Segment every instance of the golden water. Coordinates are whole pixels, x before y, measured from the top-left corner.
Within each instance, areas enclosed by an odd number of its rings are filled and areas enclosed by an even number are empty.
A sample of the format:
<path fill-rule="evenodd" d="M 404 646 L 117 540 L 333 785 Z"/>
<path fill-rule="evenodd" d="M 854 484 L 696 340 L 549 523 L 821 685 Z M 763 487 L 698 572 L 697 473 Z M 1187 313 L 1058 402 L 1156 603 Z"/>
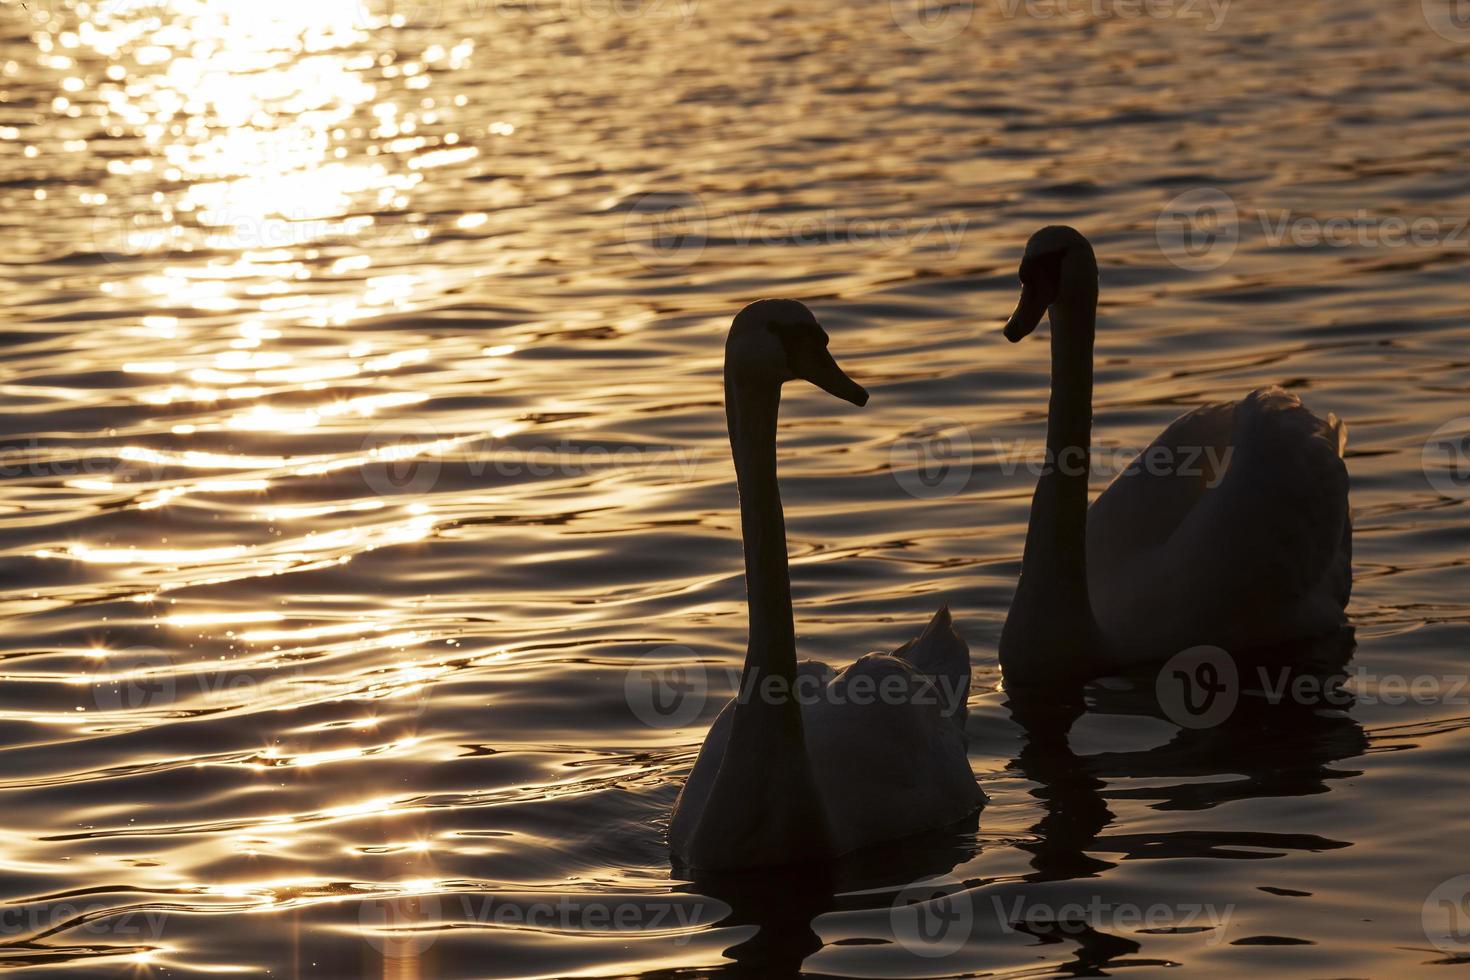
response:
<path fill-rule="evenodd" d="M 1470 954 L 1435 932 L 1446 880 L 1463 873 L 1469 718 L 1466 485 L 1425 440 L 1470 413 L 1467 131 L 1470 34 L 1432 0 L 1229 4 L 1217 23 L 1208 4 L 980 3 L 916 11 L 908 0 L 422 2 L 391 7 L 346 0 L 115 0 L 100 4 L 10 1 L 0 11 L 0 222 L 6 231 L 0 568 L 5 584 L 0 680 L 0 964 L 62 975 L 683 976 L 754 962 L 826 976 L 1078 975 L 1133 966 L 1319 977 L 1435 974 Z M 1357 701 L 1340 711 L 1269 711 L 1218 730 L 1183 731 L 1154 713 L 1100 704 L 1075 727 L 1070 752 L 1028 754 L 1000 690 L 994 650 L 1018 567 L 1047 387 L 1046 343 L 1003 344 L 1019 251 L 1031 230 L 1061 220 L 1087 231 L 1103 259 L 1097 395 L 1098 477 L 1187 407 L 1279 382 L 1348 420 L 1356 532 Z M 874 397 L 864 411 L 792 385 L 782 416 L 783 475 L 801 653 L 838 662 L 906 640 L 941 601 L 952 604 L 972 648 L 971 763 L 992 801 L 975 823 L 838 870 L 742 888 L 672 877 L 661 835 L 670 804 L 744 651 L 741 561 L 719 379 L 723 330 L 738 307 L 764 294 L 806 299 L 829 330 L 834 353 Z M 914 944 L 894 906 L 927 878 L 965 893 L 971 919 L 951 949 Z M 1168 213 L 1226 194 L 1238 210 L 1238 248 L 1179 254 Z M 1282 217 L 1352 223 L 1351 241 L 1273 234 Z M 671 713 L 649 685 L 672 675 L 696 690 Z M 1429 221 L 1415 241 L 1394 238 L 1388 219 Z M 1421 680 L 1422 697 L 1394 696 L 1395 680 Z"/>

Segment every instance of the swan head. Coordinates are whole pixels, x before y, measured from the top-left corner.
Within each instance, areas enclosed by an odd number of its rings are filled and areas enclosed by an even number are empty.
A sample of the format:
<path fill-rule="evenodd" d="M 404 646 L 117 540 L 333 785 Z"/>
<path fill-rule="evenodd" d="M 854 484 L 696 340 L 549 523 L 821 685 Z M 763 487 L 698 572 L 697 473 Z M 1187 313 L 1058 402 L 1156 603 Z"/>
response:
<path fill-rule="evenodd" d="M 1017 307 L 1004 328 L 1004 336 L 1014 344 L 1033 332 L 1052 305 L 1072 293 L 1090 291 L 1095 301 L 1097 286 L 1096 260 L 1090 243 L 1081 233 L 1068 226 L 1048 226 L 1035 233 L 1028 241 L 1019 270 L 1022 293 Z M 1078 300 L 1087 298 L 1078 294 Z"/>
<path fill-rule="evenodd" d="M 828 336 L 807 307 L 795 300 L 769 299 L 749 304 L 734 318 L 726 343 L 725 370 L 728 377 L 747 383 L 778 387 L 787 381 L 802 379 L 835 396 L 860 407 L 866 404 L 869 393 L 844 373 L 828 350 Z"/>

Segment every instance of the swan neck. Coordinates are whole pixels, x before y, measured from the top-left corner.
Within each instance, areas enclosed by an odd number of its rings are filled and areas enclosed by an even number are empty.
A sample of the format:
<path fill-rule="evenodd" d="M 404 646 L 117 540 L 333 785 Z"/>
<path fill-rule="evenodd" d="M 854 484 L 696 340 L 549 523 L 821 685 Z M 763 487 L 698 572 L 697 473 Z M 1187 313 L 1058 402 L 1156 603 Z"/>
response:
<path fill-rule="evenodd" d="M 1075 302 L 1065 295 L 1050 309 L 1052 382 L 1048 415 L 1046 460 L 1033 503 L 1031 528 L 1040 523 L 1052 532 L 1033 541 L 1029 535 L 1024 566 L 1039 566 L 1054 587 L 1061 585 L 1060 595 L 1081 608 L 1067 610 L 1073 617 L 1090 615 L 1086 586 L 1085 546 L 1092 419 L 1093 354 L 1095 330 L 1095 303 Z"/>
<path fill-rule="evenodd" d="M 1048 416 L 1046 461 L 1034 493 L 1020 579 L 1002 637 L 1001 658 L 1008 684 L 1048 683 L 1066 676 L 1086 676 L 1096 662 L 1100 642 L 1088 592 L 1085 555 L 1092 413 L 1093 359 L 1096 307 L 1096 272 L 1090 282 L 1066 284 L 1050 311 L 1052 380 Z"/>
<path fill-rule="evenodd" d="M 777 478 L 776 439 L 781 386 L 738 381 L 726 377 L 726 410 L 739 494 L 749 621 L 749 637 L 741 693 L 755 692 L 772 677 L 780 680 L 790 692 L 796 673 L 795 642 L 784 519 Z M 768 704 L 773 699 L 757 697 L 741 699 L 752 704 Z M 777 702 L 795 707 L 789 698 L 776 698 Z"/>
<path fill-rule="evenodd" d="M 1059 478 L 1081 484 L 1085 493 L 1090 467 L 1090 446 L 1092 419 L 1093 364 L 1095 335 L 1095 300 L 1090 304 L 1064 297 L 1050 308 L 1052 381 L 1048 417 L 1047 442 L 1050 459 L 1068 463 L 1056 468 Z"/>

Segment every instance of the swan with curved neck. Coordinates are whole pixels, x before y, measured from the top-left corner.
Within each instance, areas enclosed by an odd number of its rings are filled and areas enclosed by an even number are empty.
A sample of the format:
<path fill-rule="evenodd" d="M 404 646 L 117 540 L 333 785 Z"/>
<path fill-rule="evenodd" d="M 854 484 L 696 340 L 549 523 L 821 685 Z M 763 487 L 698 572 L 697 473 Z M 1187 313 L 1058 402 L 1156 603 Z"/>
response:
<path fill-rule="evenodd" d="M 790 300 L 766 300 L 749 305 L 736 316 L 727 338 L 724 371 L 726 413 L 739 493 L 750 633 L 739 695 L 717 716 L 675 805 L 668 836 L 675 859 L 691 869 L 717 871 L 822 861 L 867 845 L 946 825 L 974 811 L 984 801 L 968 763 L 963 724 L 969 677 L 968 651 L 942 608 L 919 637 L 890 654 L 869 654 L 841 671 L 797 658 L 783 514 L 777 481 L 776 434 L 782 385 L 797 378 L 861 407 L 868 393 L 844 374 L 827 349 L 828 336 L 805 306 Z M 890 696 L 859 696 L 867 691 L 890 691 Z"/>
<path fill-rule="evenodd" d="M 1258 389 L 1238 401 L 1204 405 L 1174 422 L 1088 507 L 1098 265 L 1090 242 L 1072 227 L 1045 227 L 1030 238 L 1020 268 L 1022 296 L 1003 333 L 1013 343 L 1027 337 L 1049 314 L 1052 376 L 1045 467 L 1035 490 L 1020 579 L 1001 638 L 1000 658 L 1008 685 L 1046 684 L 1061 678 L 1079 679 L 1164 659 L 1191 646 L 1210 644 L 1233 651 L 1256 650 L 1331 633 L 1343 627 L 1351 582 L 1351 526 L 1344 452 L 1347 430 L 1334 416 L 1319 420 L 1295 396 L 1277 387 Z"/>

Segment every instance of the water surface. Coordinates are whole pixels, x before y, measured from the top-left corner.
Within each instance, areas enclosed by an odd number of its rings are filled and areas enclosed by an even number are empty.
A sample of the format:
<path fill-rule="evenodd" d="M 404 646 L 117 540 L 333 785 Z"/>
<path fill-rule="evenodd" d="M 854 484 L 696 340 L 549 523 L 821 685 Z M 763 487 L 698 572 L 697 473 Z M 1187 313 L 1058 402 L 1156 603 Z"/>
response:
<path fill-rule="evenodd" d="M 1470 961 L 1470 915 L 1458 920 L 1469 753 L 1466 484 L 1425 441 L 1466 427 L 1470 36 L 1432 2 L 1232 3 L 1216 23 L 1208 6 L 977 3 L 919 13 L 903 2 L 426 3 L 363 7 L 350 1 L 35 3 L 0 13 L 0 222 L 6 231 L 0 570 L 6 584 L 0 662 L 0 964 L 45 974 L 495 977 L 716 975 L 739 964 L 851 977 L 1095 975 L 1129 968 L 1312 977 L 1437 975 Z M 1349 423 L 1356 552 L 1354 702 L 1333 710 L 1245 708 L 1217 729 L 1181 729 L 1142 690 L 1097 692 L 1066 746 L 1030 744 L 1006 707 L 994 651 L 1017 570 L 1044 422 L 1047 345 L 1001 341 L 1025 237 L 1053 220 L 1086 230 L 1103 260 L 1097 391 L 1098 487 L 1174 415 L 1275 382 Z M 719 379 L 723 331 L 739 306 L 767 294 L 807 300 L 873 401 L 863 411 L 793 385 L 783 407 L 782 470 L 801 654 L 840 663 L 909 638 L 942 601 L 952 604 L 972 648 L 971 762 L 992 802 L 976 821 L 815 874 L 744 885 L 674 877 L 662 839 L 667 813 L 744 651 L 742 565 Z M 926 944 L 900 911 L 929 889 L 958 896 L 964 927 Z M 692 698 L 655 701 L 651 684 L 673 677 L 695 686 Z M 1316 243 L 1313 221 L 1369 229 Z M 1394 239 L 1388 219 L 1430 221 L 1413 240 Z"/>

